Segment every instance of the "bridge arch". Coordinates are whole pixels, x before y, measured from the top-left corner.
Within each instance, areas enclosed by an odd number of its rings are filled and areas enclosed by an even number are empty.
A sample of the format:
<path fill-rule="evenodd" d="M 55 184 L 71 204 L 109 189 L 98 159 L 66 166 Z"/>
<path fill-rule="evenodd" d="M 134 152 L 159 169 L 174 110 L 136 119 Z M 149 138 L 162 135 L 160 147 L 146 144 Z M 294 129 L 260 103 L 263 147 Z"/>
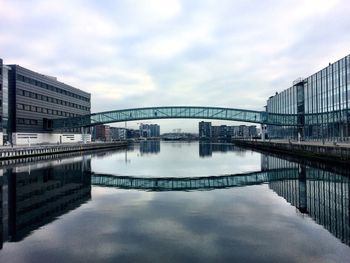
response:
<path fill-rule="evenodd" d="M 53 129 L 67 129 L 71 128 L 95 126 L 96 125 L 120 122 L 144 120 L 155 119 L 179 119 L 183 118 L 190 119 L 200 119 L 221 120 L 247 122 L 261 124 L 284 125 L 294 126 L 297 125 L 297 115 L 278 114 L 274 114 L 263 111 L 257 111 L 241 109 L 216 107 L 190 106 L 166 106 L 162 107 L 152 107 L 125 109 L 102 112 L 77 117 L 51 120 Z"/>

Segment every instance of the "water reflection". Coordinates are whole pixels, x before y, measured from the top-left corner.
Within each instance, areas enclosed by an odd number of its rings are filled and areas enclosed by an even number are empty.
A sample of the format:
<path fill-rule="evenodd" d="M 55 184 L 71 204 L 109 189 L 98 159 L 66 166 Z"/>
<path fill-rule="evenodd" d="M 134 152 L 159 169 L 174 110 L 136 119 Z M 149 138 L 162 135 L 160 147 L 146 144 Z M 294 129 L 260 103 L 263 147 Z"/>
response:
<path fill-rule="evenodd" d="M 266 155 L 262 155 L 262 170 L 279 169 L 283 170 L 298 167 L 299 179 L 287 178 L 283 179 L 285 180 L 269 182 L 269 188 L 285 199 L 289 203 L 294 206 L 303 214 L 307 214 L 319 224 L 322 225 L 335 236 L 348 245 L 350 245 L 350 216 L 349 212 L 350 204 L 350 182 L 349 177 L 323 170 L 309 167 L 271 156 Z"/>
<path fill-rule="evenodd" d="M 160 141 L 158 140 L 151 140 L 147 141 L 141 141 L 140 144 L 140 151 L 141 155 L 144 154 L 158 154 L 160 151 Z"/>
<path fill-rule="evenodd" d="M 76 209 L 91 198 L 91 185 L 102 187 L 111 187 L 152 191 L 180 191 L 209 190 L 238 187 L 257 184 L 263 184 L 268 185 L 270 193 L 274 193 L 283 198 L 294 207 L 300 215 L 311 218 L 326 229 L 345 244 L 350 245 L 350 220 L 349 209 L 350 205 L 349 190 L 350 183 L 348 174 L 341 174 L 310 166 L 301 161 L 292 161 L 270 155 L 261 154 L 260 170 L 247 173 L 198 177 L 186 177 L 180 178 L 174 177 L 150 178 L 93 173 L 91 169 L 91 159 L 113 156 L 116 151 L 105 151 L 81 156 L 77 154 L 71 154 L 64 158 L 60 157 L 42 161 L 34 160 L 21 161 L 17 164 L 9 163 L 0 168 L 0 201 L 2 205 L 0 209 L 0 241 L 1 247 L 4 242 L 14 242 L 23 240 L 35 230 L 44 226 L 72 210 Z M 199 153 L 200 157 L 211 156 L 213 152 L 236 152 L 242 155 L 246 150 L 226 144 L 206 144 L 199 144 Z M 140 143 L 140 153 L 152 153 L 156 154 L 160 152 L 160 141 L 146 141 Z"/>
<path fill-rule="evenodd" d="M 350 218 L 349 214 L 350 202 L 350 184 L 349 173 L 341 174 L 305 165 L 304 162 L 296 162 L 270 155 L 261 154 L 261 170 L 250 173 L 201 177 L 148 177 L 122 176 L 106 174 L 93 174 L 92 181 L 93 185 L 123 189 L 133 189 L 149 191 L 183 191 L 208 190 L 237 187 L 267 183 L 269 188 L 297 209 L 298 213 L 309 216 L 319 224 L 324 226 L 331 233 L 347 245 L 350 245 Z M 200 154 L 208 153 L 208 149 L 222 152 L 232 151 L 244 153 L 244 149 L 227 145 L 221 145 L 200 144 Z"/>
<path fill-rule="evenodd" d="M 2 171 L 0 193 L 2 203 L 0 215 L 2 219 L 0 243 L 2 248 L 3 242 L 16 242 L 22 240 L 33 231 L 53 221 L 58 217 L 80 206 L 91 198 L 91 156 L 81 156 L 73 158 L 53 160 L 43 163 L 37 163 L 21 164 L 16 166 L 3 168 Z"/>
<path fill-rule="evenodd" d="M 199 156 L 202 157 L 211 157 L 214 151 L 215 152 L 219 152 L 223 153 L 230 152 L 244 153 L 246 151 L 242 148 L 238 147 L 231 144 L 225 143 L 211 143 L 200 141 L 199 144 Z"/>

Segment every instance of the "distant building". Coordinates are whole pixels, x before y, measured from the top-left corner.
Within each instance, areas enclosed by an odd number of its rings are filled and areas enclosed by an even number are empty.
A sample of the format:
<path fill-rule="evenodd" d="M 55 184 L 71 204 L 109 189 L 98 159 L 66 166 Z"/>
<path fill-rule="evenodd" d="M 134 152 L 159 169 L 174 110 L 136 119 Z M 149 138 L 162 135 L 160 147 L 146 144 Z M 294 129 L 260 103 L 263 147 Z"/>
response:
<path fill-rule="evenodd" d="M 97 141 L 111 141 L 111 133 L 110 126 L 106 125 L 98 125 L 94 127 L 94 140 Z"/>
<path fill-rule="evenodd" d="M 210 139 L 212 135 L 212 127 L 211 122 L 206 122 L 202 121 L 200 122 L 199 123 L 199 138 L 202 139 Z"/>
<path fill-rule="evenodd" d="M 128 129 L 127 130 L 127 138 L 129 139 L 140 138 L 140 130 Z"/>
<path fill-rule="evenodd" d="M 257 137 L 258 135 L 258 130 L 256 126 L 255 125 L 251 125 L 250 127 L 249 125 L 249 136 L 252 137 Z"/>
<path fill-rule="evenodd" d="M 156 137 L 160 137 L 160 126 L 156 124 L 143 124 L 141 123 L 139 128 L 140 132 L 140 136 L 143 137 L 148 138 L 152 137 L 152 138 Z"/>
<path fill-rule="evenodd" d="M 126 140 L 127 138 L 127 129 L 124 128 L 110 127 L 110 133 L 111 139 L 112 141 L 119 140 Z"/>
<path fill-rule="evenodd" d="M 201 121 L 203 122 L 199 122 L 199 138 L 202 139 L 207 139 L 222 140 L 234 138 L 253 138 L 258 136 L 258 130 L 256 126 L 255 125 L 249 126 L 244 125 L 236 126 L 226 126 L 228 125 L 213 126 L 212 127 L 211 122 L 207 122 Z"/>

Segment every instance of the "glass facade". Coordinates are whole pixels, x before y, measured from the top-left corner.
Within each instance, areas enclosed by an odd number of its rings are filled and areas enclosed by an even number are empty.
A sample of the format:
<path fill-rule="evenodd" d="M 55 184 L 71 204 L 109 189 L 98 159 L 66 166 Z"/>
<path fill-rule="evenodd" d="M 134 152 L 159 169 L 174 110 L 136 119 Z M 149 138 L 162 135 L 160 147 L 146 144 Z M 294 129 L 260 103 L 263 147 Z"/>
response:
<path fill-rule="evenodd" d="M 2 133 L 3 138 L 0 138 L 1 141 L 0 146 L 8 140 L 8 129 L 9 109 L 9 91 L 8 87 L 9 83 L 8 81 L 9 69 L 7 66 L 3 65 L 2 60 L 0 62 L 0 133 Z"/>
<path fill-rule="evenodd" d="M 4 144 L 3 143 L 2 132 L 3 127 L 2 129 L 2 114 L 3 116 L 2 109 L 2 85 L 3 79 L 2 74 L 3 62 L 1 58 L 0 61 L 0 145 Z"/>
<path fill-rule="evenodd" d="M 3 79 L 2 88 L 2 122 L 3 140 L 4 142 L 8 141 L 8 129 L 9 109 L 9 97 L 8 80 L 8 76 L 9 68 L 8 68 L 5 66 L 3 66 L 2 71 L 2 81 Z"/>
<path fill-rule="evenodd" d="M 304 79 L 300 79 L 294 82 L 292 87 L 282 92 L 270 97 L 267 102 L 266 110 L 271 113 L 294 114 L 298 114 L 298 127 L 278 126 L 268 126 L 268 134 L 270 138 L 297 138 L 299 133 L 302 138 L 313 140 L 349 140 L 350 136 L 349 121 L 350 123 L 349 104 L 350 74 L 349 70 L 350 64 L 350 55 L 345 57 L 314 74 Z"/>

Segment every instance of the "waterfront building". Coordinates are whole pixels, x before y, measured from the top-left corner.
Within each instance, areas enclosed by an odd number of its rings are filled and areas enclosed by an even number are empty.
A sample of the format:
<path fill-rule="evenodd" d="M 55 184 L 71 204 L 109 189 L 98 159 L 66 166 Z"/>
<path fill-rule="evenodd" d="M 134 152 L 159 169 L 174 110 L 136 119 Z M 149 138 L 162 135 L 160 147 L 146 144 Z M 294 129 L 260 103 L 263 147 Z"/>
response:
<path fill-rule="evenodd" d="M 350 55 L 341 59 L 306 78 L 301 78 L 294 81 L 291 87 L 270 97 L 267 102 L 266 111 L 271 113 L 290 114 L 298 114 L 298 127 L 278 126 L 268 125 L 267 130 L 269 138 L 296 138 L 300 137 L 310 140 L 349 140 L 350 136 L 350 115 L 349 111 L 350 95 Z"/>
<path fill-rule="evenodd" d="M 138 128 L 137 130 L 131 129 L 127 129 L 126 133 L 128 134 L 126 135 L 128 139 L 133 139 L 140 138 L 141 134 L 140 136 L 140 131 Z"/>
<path fill-rule="evenodd" d="M 111 133 L 110 126 L 106 125 L 96 125 L 94 128 L 93 139 L 96 141 L 111 141 Z"/>
<path fill-rule="evenodd" d="M 247 126 L 245 125 L 233 126 L 222 125 L 218 126 L 213 126 L 212 127 L 211 122 L 207 122 L 201 121 L 203 122 L 199 122 L 199 138 L 202 139 L 221 139 L 223 140 L 233 138 L 253 138 L 258 136 L 258 131 L 256 126 L 255 125 Z"/>
<path fill-rule="evenodd" d="M 4 60 L 0 59 L 0 145 L 3 145 L 5 141 L 6 143 L 8 140 L 8 136 L 9 136 L 8 132 L 9 114 L 9 102 L 8 77 L 9 67 L 3 65 L 3 61 Z"/>
<path fill-rule="evenodd" d="M 211 138 L 212 131 L 212 127 L 211 122 L 206 122 L 203 121 L 199 122 L 199 138 L 202 139 L 207 139 Z"/>
<path fill-rule="evenodd" d="M 160 126 L 156 124 L 143 124 L 141 123 L 139 127 L 140 132 L 140 136 L 143 137 L 147 138 L 152 137 L 160 137 Z"/>
<path fill-rule="evenodd" d="M 73 117 L 90 114 L 91 110 L 91 98 L 90 94 L 66 84 L 58 81 L 55 77 L 44 75 L 22 67 L 18 65 L 3 65 L 2 60 L 0 64 L 1 70 L 1 75 L 0 79 L 1 83 L 1 128 L 2 132 L 0 141 L 8 142 L 16 145 L 46 143 L 59 143 L 78 142 L 83 141 L 83 136 L 80 129 L 63 130 L 58 132 L 52 132 L 50 129 L 50 119 Z M 91 136 L 87 133 L 84 140 L 91 141 Z"/>
<path fill-rule="evenodd" d="M 110 127 L 110 136 L 112 141 L 117 140 L 126 140 L 127 138 L 127 129 L 123 128 L 114 127 Z"/>

